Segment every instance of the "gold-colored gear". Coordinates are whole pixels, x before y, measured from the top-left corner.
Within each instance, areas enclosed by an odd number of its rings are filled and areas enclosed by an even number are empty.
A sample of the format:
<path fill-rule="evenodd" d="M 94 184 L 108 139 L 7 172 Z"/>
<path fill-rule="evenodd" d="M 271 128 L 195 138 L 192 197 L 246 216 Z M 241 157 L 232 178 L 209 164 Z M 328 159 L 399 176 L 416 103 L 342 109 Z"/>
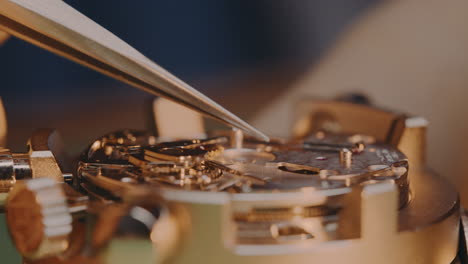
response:
<path fill-rule="evenodd" d="M 6 217 L 11 236 L 18 250 L 25 259 L 33 260 L 40 259 L 51 256 L 56 256 L 66 251 L 69 245 L 69 235 L 72 230 L 72 218 L 67 205 L 65 195 L 61 185 L 52 179 L 48 178 L 40 178 L 36 179 L 23 181 L 18 181 L 12 189 L 7 199 L 6 210 Z"/>

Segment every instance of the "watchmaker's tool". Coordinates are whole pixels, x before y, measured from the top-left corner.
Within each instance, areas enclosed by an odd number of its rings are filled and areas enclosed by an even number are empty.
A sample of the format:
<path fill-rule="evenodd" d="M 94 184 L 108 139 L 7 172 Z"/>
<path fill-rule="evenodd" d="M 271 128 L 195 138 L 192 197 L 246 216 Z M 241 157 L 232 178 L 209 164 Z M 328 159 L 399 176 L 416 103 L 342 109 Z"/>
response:
<path fill-rule="evenodd" d="M 0 0 L 0 29 L 17 37 L 105 74 L 155 95 L 165 97 L 242 130 L 251 135 L 268 142 L 268 137 L 187 84 L 170 73 L 143 55 L 126 43 L 108 31 L 60 0 Z"/>

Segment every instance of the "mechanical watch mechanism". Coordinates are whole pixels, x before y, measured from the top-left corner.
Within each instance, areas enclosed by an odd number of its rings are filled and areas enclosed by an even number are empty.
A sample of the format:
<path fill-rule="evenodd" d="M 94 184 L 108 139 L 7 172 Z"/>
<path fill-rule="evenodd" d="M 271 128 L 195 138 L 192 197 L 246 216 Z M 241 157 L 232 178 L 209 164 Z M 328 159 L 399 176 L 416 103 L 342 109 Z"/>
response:
<path fill-rule="evenodd" d="M 274 139 L 267 143 L 245 136 L 238 130 L 211 133 L 206 138 L 165 140 L 142 131 L 124 130 L 105 135 L 94 141 L 79 157 L 73 174 L 62 173 L 65 167 L 56 161 L 50 138 L 53 133 L 48 130 L 36 132 L 30 154 L 14 154 L 4 151 L 0 164 L 3 190 L 8 194 L 5 208 L 9 229 L 16 246 L 27 263 L 114 263 L 108 256 L 120 256 L 116 245 L 147 241 L 152 247 L 139 246 L 135 256 L 147 254 L 151 262 L 166 263 L 409 263 L 416 258 L 420 260 L 414 263 L 458 263 L 466 256 L 459 233 L 459 206 L 457 193 L 443 180 L 426 169 L 423 156 L 425 124 L 422 119 L 408 117 L 345 102 L 319 101 L 300 105 L 302 116 L 298 116 L 291 140 Z M 56 166 L 49 173 L 42 170 L 39 162 L 53 162 Z M 35 148 L 47 152 L 34 153 Z"/>
<path fill-rule="evenodd" d="M 322 193 L 326 199 L 321 202 L 301 205 L 278 207 L 263 206 L 250 208 L 239 205 L 233 215 L 238 231 L 237 241 L 244 243 L 279 244 L 308 240 L 330 240 L 338 238 L 337 229 L 338 213 L 344 206 L 344 197 L 351 192 L 353 187 L 388 182 L 394 183 L 399 191 L 399 207 L 403 207 L 410 199 L 408 176 L 408 162 L 404 154 L 391 146 L 375 142 L 372 137 L 359 135 L 339 136 L 319 132 L 303 141 L 291 142 L 274 141 L 267 143 L 248 138 L 243 139 L 239 131 L 233 132 L 231 136 L 219 136 L 206 139 L 183 140 L 168 142 L 157 142 L 156 138 L 148 136 L 141 132 L 128 130 L 107 135 L 93 142 L 88 150 L 82 155 L 79 170 L 80 181 L 85 189 L 99 196 L 99 190 L 93 191 L 86 187 L 102 179 L 110 180 L 130 185 L 144 184 L 168 191 L 225 192 L 231 194 L 234 199 L 258 195 L 281 194 L 289 195 L 298 192 Z M 114 190 L 104 188 L 105 193 Z"/>

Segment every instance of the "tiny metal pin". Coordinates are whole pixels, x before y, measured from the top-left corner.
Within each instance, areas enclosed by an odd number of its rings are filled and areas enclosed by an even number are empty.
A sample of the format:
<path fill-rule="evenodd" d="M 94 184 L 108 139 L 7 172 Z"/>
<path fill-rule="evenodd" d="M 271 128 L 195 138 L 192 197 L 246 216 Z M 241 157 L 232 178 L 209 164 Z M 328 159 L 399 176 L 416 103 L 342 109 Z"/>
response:
<path fill-rule="evenodd" d="M 340 150 L 339 154 L 340 162 L 344 167 L 349 168 L 351 167 L 352 159 L 352 153 L 349 149 L 345 148 L 344 148 Z"/>
<path fill-rule="evenodd" d="M 335 152 L 339 152 L 343 150 L 343 149 L 347 149 L 354 153 L 359 153 L 365 150 L 366 146 L 363 142 L 359 142 L 352 144 L 336 144 L 332 143 L 314 142 L 304 142 L 303 145 L 303 149 L 311 151 L 316 151 Z"/>

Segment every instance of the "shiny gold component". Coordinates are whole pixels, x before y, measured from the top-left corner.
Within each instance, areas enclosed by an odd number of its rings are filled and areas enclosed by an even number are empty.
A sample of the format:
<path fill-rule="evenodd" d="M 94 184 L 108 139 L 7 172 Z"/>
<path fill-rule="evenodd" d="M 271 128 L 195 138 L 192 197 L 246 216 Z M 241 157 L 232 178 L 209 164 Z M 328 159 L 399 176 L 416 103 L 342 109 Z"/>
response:
<path fill-rule="evenodd" d="M 345 148 L 344 148 L 340 150 L 339 155 L 340 161 L 343 167 L 349 168 L 351 167 L 352 159 L 352 153 L 349 149 Z"/>
<path fill-rule="evenodd" d="M 337 239 L 337 217 L 343 206 L 344 195 L 360 184 L 371 185 L 386 181 L 397 184 L 397 188 L 401 191 L 399 206 L 404 206 L 409 198 L 407 170 L 395 171 L 391 168 L 398 165 L 396 161 L 405 161 L 405 156 L 393 147 L 378 143 L 367 146 L 359 140 L 355 142 L 349 142 L 346 136 L 329 136 L 325 134 L 320 140 L 289 144 L 280 142 L 273 142 L 270 152 L 262 151 L 268 148 L 258 148 L 257 144 L 271 144 L 247 141 L 241 149 L 225 149 L 211 159 L 199 154 L 191 155 L 190 151 L 199 150 L 206 142 L 215 143 L 209 140 L 191 140 L 161 143 L 150 147 L 141 146 L 140 149 L 155 157 L 152 152 L 174 151 L 174 160 L 162 162 L 156 159 L 145 163 L 140 160 L 134 160 L 131 154 L 129 160 L 136 168 L 129 167 L 111 168 L 119 157 L 126 157 L 125 153 L 109 157 L 108 163 L 83 164 L 80 172 L 84 180 L 90 183 L 90 187 L 97 186 L 120 196 L 121 190 L 136 184 L 143 176 L 144 182 L 158 186 L 164 195 L 174 191 L 174 195 L 164 196 L 170 201 L 185 199 L 187 201 L 224 192 L 232 196 L 233 211 L 230 219 L 234 221 L 232 227 L 238 230 L 234 238 L 238 245 L 254 244 L 269 245 L 282 245 L 286 243 L 300 243 L 303 239 L 323 242 Z M 356 153 L 356 161 L 346 166 L 341 165 L 338 152 L 344 148 L 351 154 Z M 302 192 L 308 193 L 303 201 L 290 202 L 300 196 Z M 386 168 L 367 168 L 371 165 L 378 164 Z M 88 155 L 84 159 L 93 160 L 93 155 Z M 131 149 L 136 153 L 140 153 L 137 147 Z M 207 176 L 208 181 L 197 182 Z M 320 175 L 322 171 L 329 172 L 324 175 Z M 170 159 L 161 155 L 160 159 Z M 206 202 L 216 202 L 207 198 Z M 135 153 L 135 159 L 141 156 Z M 227 144 L 223 141 L 216 144 Z M 191 225 L 194 229 L 199 227 Z M 124 145 L 121 150 L 126 150 Z"/>
<path fill-rule="evenodd" d="M 174 200 L 187 207 L 191 215 L 193 229 L 173 262 L 182 264 L 195 262 L 218 263 L 375 263 L 412 263 L 416 259 L 422 263 L 450 263 L 456 258 L 459 221 L 457 196 L 451 186 L 427 171 L 422 162 L 412 171 L 412 159 L 423 160 L 421 153 L 424 145 L 424 129 L 416 125 L 408 127 L 418 133 L 409 133 L 401 126 L 402 118 L 385 111 L 380 121 L 388 125 L 386 130 L 379 128 L 366 137 L 361 126 L 344 122 L 326 121 L 326 128 L 344 133 L 355 147 L 350 153 L 357 159 L 346 168 L 339 168 L 338 145 L 333 142 L 333 132 L 322 132 L 315 143 L 306 145 L 308 152 L 302 153 L 296 148 L 284 152 L 274 151 L 275 161 L 295 157 L 295 161 L 319 170 L 314 173 L 313 169 L 297 169 L 298 178 L 303 172 L 310 180 L 316 175 L 322 179 L 322 189 L 336 181 L 345 181 L 351 190 L 342 196 L 327 196 L 321 191 L 302 188 L 293 193 L 279 191 L 240 193 L 205 193 L 165 190 L 165 198 Z M 404 150 L 410 153 L 409 162 L 393 148 L 379 145 L 379 140 L 401 147 L 399 139 L 404 142 L 406 136 L 411 136 Z M 267 168 L 277 167 L 279 163 L 268 162 L 268 166 L 262 168 L 262 173 L 273 175 Z M 350 116 L 351 121 L 369 122 L 368 116 Z M 363 171 L 345 175 L 346 171 L 364 165 Z M 366 114 L 367 107 L 356 106 L 362 110 L 348 112 Z M 320 164 L 326 162 L 334 165 L 320 171 Z M 236 168 L 254 168 L 246 162 Z M 408 204 L 410 183 L 413 194 Z M 308 153 L 314 151 L 322 151 L 319 156 Z M 292 179 L 293 169 L 285 172 Z M 411 154 L 414 147 L 418 147 L 417 154 Z M 343 187 L 330 188 L 336 192 Z M 342 120 L 347 118 L 343 111 Z M 369 129 L 374 124 L 366 124 Z"/>
<path fill-rule="evenodd" d="M 68 248 L 69 244 L 68 237 L 72 230 L 72 219 L 67 206 L 65 194 L 58 184 L 53 180 L 49 178 L 43 178 L 34 180 L 17 182 L 8 197 L 6 207 L 7 223 L 14 242 L 19 252 L 27 259 L 33 260 L 61 254 Z"/>
<path fill-rule="evenodd" d="M 51 146 L 51 142 L 55 142 L 59 141 L 54 139 L 58 136 L 57 132 L 51 129 L 40 129 L 35 131 L 28 144 L 29 148 L 29 153 L 32 175 L 33 178 L 51 178 L 59 182 L 63 182 L 63 175 L 58 165 L 52 150 Z"/>
<path fill-rule="evenodd" d="M 60 149 L 60 140 L 57 139 L 58 135 L 54 130 L 48 129 L 39 129 L 33 133 L 29 143 L 29 153 L 12 153 L 6 149 L 0 149 L 0 207 L 4 205 L 6 196 L 2 194 L 7 194 L 17 181 L 26 179 L 49 177 L 55 180 L 63 182 L 64 177 L 55 158 L 53 151 L 58 153 L 57 149 Z"/>
<path fill-rule="evenodd" d="M 128 245 L 146 241 L 141 254 L 152 254 L 147 245 L 154 242 L 156 262 L 181 264 L 192 263 L 237 263 L 254 264 L 311 263 L 409 263 L 416 258 L 423 263 L 449 263 L 456 257 L 459 226 L 459 206 L 456 194 L 450 186 L 424 169 L 423 159 L 418 151 L 411 158 L 421 160 L 421 166 L 415 170 L 409 170 L 411 163 L 397 148 L 407 134 L 410 138 L 407 149 L 424 146 L 424 132 L 417 123 L 413 134 L 398 130 L 401 120 L 388 114 L 386 121 L 393 120 L 386 133 L 366 135 L 358 128 L 349 127 L 328 113 L 321 111 L 318 131 L 310 131 L 310 137 L 292 142 L 279 141 L 267 143 L 244 138 L 241 148 L 224 149 L 230 141 L 220 138 L 157 143 L 133 133 L 114 133 L 95 141 L 82 157 L 75 183 L 92 199 L 82 210 L 73 207 L 81 197 L 68 194 L 69 211 L 87 216 L 74 223 L 73 236 L 70 240 L 76 248 L 65 253 L 71 262 L 88 255 L 96 256 L 119 255 L 115 245 Z M 133 230 L 126 220 L 136 224 L 143 229 Z M 40 214 L 35 210 L 26 209 L 31 214 Z"/>
<path fill-rule="evenodd" d="M 376 141 L 386 143 L 395 146 L 398 144 L 403 132 L 405 125 L 405 116 L 398 114 L 363 105 L 359 105 L 346 102 L 319 100 L 302 100 L 297 105 L 295 121 L 292 132 L 295 138 L 304 138 L 318 131 L 351 135 L 369 135 L 375 138 Z"/>

